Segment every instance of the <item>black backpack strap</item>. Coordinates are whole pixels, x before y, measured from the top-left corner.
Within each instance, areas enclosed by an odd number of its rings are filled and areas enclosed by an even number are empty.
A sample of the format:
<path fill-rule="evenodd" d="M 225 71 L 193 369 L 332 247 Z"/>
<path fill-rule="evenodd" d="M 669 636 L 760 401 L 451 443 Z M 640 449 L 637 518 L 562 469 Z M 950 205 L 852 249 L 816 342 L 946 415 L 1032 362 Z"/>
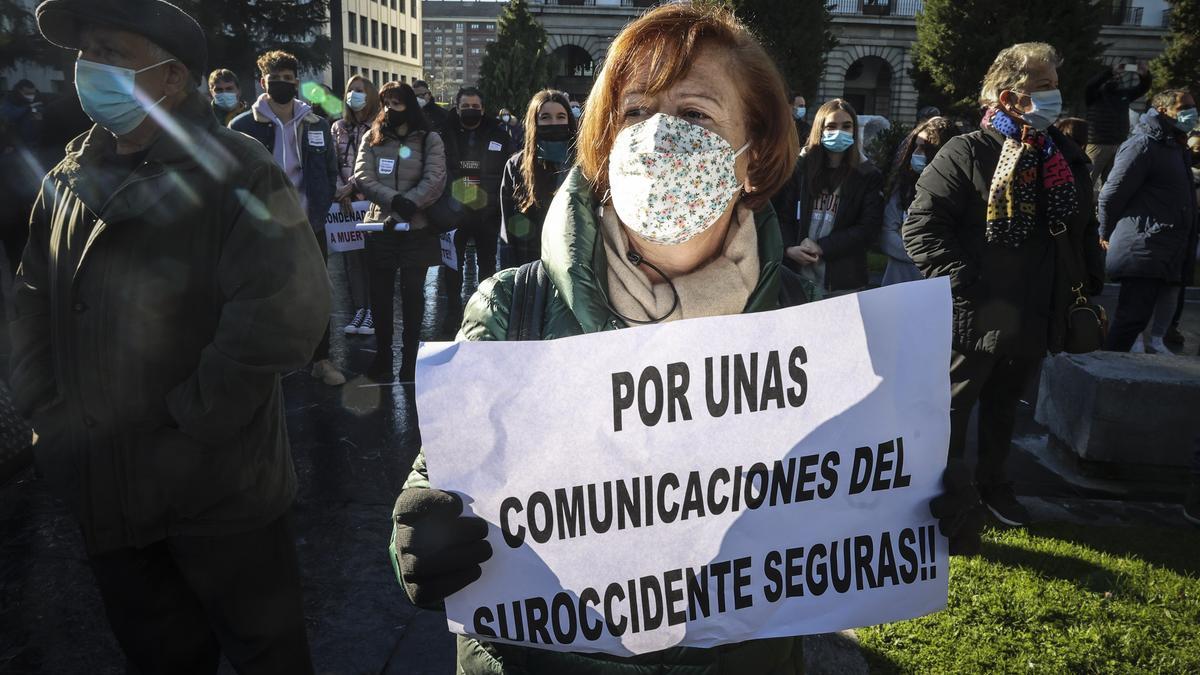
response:
<path fill-rule="evenodd" d="M 510 341 L 538 340 L 542 339 L 542 328 L 545 308 L 550 289 L 550 283 L 540 259 L 518 267 L 514 285 L 512 303 L 510 310 L 506 339 Z"/>

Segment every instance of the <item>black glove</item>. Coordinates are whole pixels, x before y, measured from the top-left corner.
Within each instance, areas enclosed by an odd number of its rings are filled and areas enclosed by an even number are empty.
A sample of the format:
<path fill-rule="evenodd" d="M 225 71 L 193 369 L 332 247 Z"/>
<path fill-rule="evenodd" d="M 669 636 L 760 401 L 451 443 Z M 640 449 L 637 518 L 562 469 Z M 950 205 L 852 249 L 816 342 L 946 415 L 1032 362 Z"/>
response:
<path fill-rule="evenodd" d="M 492 550 L 486 539 L 488 524 L 482 518 L 462 516 L 463 506 L 460 496 L 440 490 L 415 488 L 402 491 L 397 499 L 393 513 L 395 528 L 395 546 L 402 580 L 410 599 L 420 608 L 437 608 L 447 595 L 451 595 L 481 577 L 481 563 L 491 558 Z"/>
<path fill-rule="evenodd" d="M 930 501 L 930 512 L 938 521 L 939 531 L 949 538 L 949 554 L 954 555 L 977 555 L 981 548 L 981 531 L 987 515 L 976 488 L 971 481 L 971 475 L 962 459 L 952 459 L 948 463 L 942 478 L 944 492 Z"/>
<path fill-rule="evenodd" d="M 416 204 L 401 195 L 396 195 L 391 202 L 392 211 L 397 213 L 407 221 L 416 213 L 417 209 Z"/>

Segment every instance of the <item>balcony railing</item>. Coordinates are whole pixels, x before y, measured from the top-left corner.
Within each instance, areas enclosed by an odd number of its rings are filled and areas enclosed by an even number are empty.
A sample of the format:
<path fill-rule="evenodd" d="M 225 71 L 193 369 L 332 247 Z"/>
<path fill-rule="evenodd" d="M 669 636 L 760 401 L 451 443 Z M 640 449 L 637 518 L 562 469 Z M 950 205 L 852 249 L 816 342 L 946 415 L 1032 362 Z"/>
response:
<path fill-rule="evenodd" d="M 829 6 L 831 13 L 837 15 L 884 16 L 913 17 L 922 10 L 922 0 L 835 0 Z"/>
<path fill-rule="evenodd" d="M 1144 8 L 1140 7 L 1126 6 L 1113 6 L 1101 8 L 1104 13 L 1103 18 L 1104 25 L 1121 26 L 1141 26 L 1144 12 Z"/>

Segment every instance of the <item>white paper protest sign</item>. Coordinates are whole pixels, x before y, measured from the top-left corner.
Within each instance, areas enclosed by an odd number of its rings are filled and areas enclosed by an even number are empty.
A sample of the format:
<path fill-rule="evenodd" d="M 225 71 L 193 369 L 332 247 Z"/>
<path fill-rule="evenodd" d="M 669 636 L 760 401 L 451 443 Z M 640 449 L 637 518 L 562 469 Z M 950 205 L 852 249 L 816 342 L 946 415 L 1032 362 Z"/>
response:
<path fill-rule="evenodd" d="M 362 250 L 365 246 L 362 232 L 356 227 L 363 222 L 367 211 L 370 206 L 370 201 L 351 201 L 351 213 L 347 214 L 342 211 L 341 203 L 336 202 L 331 206 L 326 216 L 325 233 L 328 249 L 335 252 L 344 252 Z"/>
<path fill-rule="evenodd" d="M 454 242 L 454 237 L 457 230 L 453 230 L 442 234 L 439 237 L 441 253 L 441 263 L 449 268 L 457 271 L 459 269 L 456 248 Z"/>
<path fill-rule="evenodd" d="M 482 578 L 446 600 L 448 626 L 452 632 L 555 650 L 639 654 L 676 646 L 708 647 L 753 639 L 819 633 L 919 616 L 943 608 L 947 597 L 947 540 L 938 533 L 927 504 L 939 492 L 949 439 L 951 296 L 945 278 L 903 284 L 778 311 L 684 321 L 548 341 L 428 344 L 422 350 L 415 384 L 431 485 L 462 494 L 467 511 L 488 520 L 493 557 L 482 565 Z"/>

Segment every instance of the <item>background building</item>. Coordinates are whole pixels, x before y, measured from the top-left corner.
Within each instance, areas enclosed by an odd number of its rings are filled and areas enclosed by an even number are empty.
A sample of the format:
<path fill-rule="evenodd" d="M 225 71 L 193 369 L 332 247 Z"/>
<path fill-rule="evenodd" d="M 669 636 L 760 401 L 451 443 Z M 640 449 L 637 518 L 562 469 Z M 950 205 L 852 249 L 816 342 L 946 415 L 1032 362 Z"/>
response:
<path fill-rule="evenodd" d="M 831 51 L 816 101 L 809 101 L 809 110 L 815 110 L 820 102 L 839 97 L 848 99 L 860 114 L 881 115 L 910 125 L 915 119 L 919 99 L 908 72 L 912 68 L 911 47 L 916 38 L 915 17 L 922 7 L 922 0 L 831 0 L 833 31 L 840 44 Z M 530 0 L 530 11 L 543 24 L 549 36 L 549 48 L 558 58 L 558 72 L 552 84 L 584 100 L 613 38 L 625 24 L 660 2 L 656 0 Z M 1166 0 L 1140 0 L 1136 6 L 1128 0 L 1100 0 L 1095 11 L 1103 12 L 1106 21 L 1099 39 L 1108 46 L 1102 59 L 1107 63 L 1150 61 L 1162 52 L 1168 6 Z"/>
<path fill-rule="evenodd" d="M 470 0 L 426 0 L 423 4 L 424 49 L 425 53 L 424 78 L 438 101 L 451 101 L 460 87 L 478 85 L 480 69 L 487 44 L 496 40 L 497 20 L 504 6 L 502 2 Z"/>
<path fill-rule="evenodd" d="M 906 124 L 913 124 L 918 107 L 917 92 L 908 73 L 912 66 L 911 47 L 916 38 L 915 17 L 922 7 L 922 0 L 833 0 L 833 31 L 840 44 L 831 51 L 825 73 L 819 88 L 818 102 L 840 97 L 847 99 L 860 114 L 881 115 Z M 1098 39 L 1108 46 L 1101 59 L 1108 64 L 1126 62 L 1150 61 L 1162 52 L 1168 6 L 1166 0 L 1142 0 L 1142 5 L 1136 7 L 1127 1 L 1098 2 L 1096 11 L 1103 12 L 1105 24 Z M 809 101 L 809 110 L 816 110 L 815 102 Z"/>
<path fill-rule="evenodd" d="M 340 92 L 349 76 L 361 74 L 370 79 L 378 86 L 390 81 L 410 82 L 420 78 L 422 49 L 421 22 L 422 3 L 418 0 L 336 0 L 330 4 L 330 31 L 334 41 L 334 50 L 331 68 L 333 89 Z"/>

